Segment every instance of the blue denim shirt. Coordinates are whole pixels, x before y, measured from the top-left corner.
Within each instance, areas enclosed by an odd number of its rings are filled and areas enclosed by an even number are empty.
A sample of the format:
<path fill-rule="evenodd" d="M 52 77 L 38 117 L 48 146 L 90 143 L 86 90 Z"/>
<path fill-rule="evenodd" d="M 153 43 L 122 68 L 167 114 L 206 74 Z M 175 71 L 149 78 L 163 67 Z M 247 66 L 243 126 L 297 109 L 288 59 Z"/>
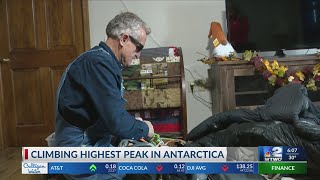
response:
<path fill-rule="evenodd" d="M 125 106 L 126 101 L 123 97 L 123 93 L 122 66 L 119 61 L 111 50 L 104 42 L 100 42 L 99 46 L 95 47 L 81 55 L 68 65 L 60 81 L 57 93 L 56 116 L 56 124 L 55 128 L 56 138 L 56 146 L 110 146 L 111 138 L 113 136 L 130 139 L 137 139 L 148 136 L 148 126 L 143 122 L 137 120 L 126 111 Z"/>

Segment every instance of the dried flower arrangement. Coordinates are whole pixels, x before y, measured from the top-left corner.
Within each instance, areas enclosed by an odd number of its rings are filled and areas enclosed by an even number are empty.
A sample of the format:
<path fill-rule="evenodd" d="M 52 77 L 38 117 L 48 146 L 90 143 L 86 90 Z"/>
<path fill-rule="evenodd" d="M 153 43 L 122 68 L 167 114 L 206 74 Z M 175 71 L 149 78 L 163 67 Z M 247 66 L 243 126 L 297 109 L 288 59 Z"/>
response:
<path fill-rule="evenodd" d="M 288 71 L 288 67 L 280 65 L 277 60 L 271 61 L 262 57 L 255 51 L 246 50 L 242 55 L 241 60 L 246 60 L 248 63 L 253 65 L 256 71 L 262 75 L 266 79 L 270 85 L 279 87 L 289 83 L 297 83 L 305 85 L 307 89 L 311 90 L 316 91 L 320 88 L 320 63 L 313 66 L 309 66 L 302 69 L 303 70 L 299 70 L 292 72 L 293 71 Z M 217 61 L 227 61 L 238 60 L 241 58 L 236 58 L 231 53 L 229 57 L 219 58 L 214 57 L 209 59 L 210 58 L 205 58 L 197 60 L 210 65 Z M 320 52 L 316 52 L 316 56 L 320 59 Z M 201 84 L 206 84 L 205 82 Z"/>
<path fill-rule="evenodd" d="M 319 87 L 320 77 L 320 63 L 312 67 L 310 66 L 303 69 L 292 72 L 288 71 L 288 67 L 280 65 L 276 60 L 270 61 L 260 56 L 254 51 L 254 52 L 247 50 L 242 54 L 242 58 L 250 64 L 254 65 L 255 70 L 261 74 L 272 86 L 282 86 L 289 83 L 297 83 L 305 85 L 309 90 L 317 91 Z"/>

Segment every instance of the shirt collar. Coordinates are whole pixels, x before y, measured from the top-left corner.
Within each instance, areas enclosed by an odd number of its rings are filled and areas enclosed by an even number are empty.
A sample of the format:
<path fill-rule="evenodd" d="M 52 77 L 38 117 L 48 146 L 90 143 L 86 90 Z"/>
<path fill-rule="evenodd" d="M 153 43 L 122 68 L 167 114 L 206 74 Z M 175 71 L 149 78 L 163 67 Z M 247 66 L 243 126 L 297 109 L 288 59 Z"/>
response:
<path fill-rule="evenodd" d="M 123 66 L 117 58 L 109 46 L 105 43 L 101 41 L 99 44 L 99 46 L 103 48 L 105 50 L 111 55 L 118 65 L 121 70 L 123 69 Z"/>

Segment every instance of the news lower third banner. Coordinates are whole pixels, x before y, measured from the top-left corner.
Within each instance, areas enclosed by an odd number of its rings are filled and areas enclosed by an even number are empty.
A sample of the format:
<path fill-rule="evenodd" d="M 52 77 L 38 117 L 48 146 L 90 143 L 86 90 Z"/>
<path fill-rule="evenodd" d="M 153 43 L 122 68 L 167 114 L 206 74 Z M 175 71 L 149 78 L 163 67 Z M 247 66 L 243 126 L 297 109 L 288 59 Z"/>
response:
<path fill-rule="evenodd" d="M 22 148 L 22 174 L 119 174 L 227 174 L 291 174 L 307 174 L 307 166 L 306 155 L 302 147 L 274 146 L 262 146 L 260 147 L 26 147 Z"/>

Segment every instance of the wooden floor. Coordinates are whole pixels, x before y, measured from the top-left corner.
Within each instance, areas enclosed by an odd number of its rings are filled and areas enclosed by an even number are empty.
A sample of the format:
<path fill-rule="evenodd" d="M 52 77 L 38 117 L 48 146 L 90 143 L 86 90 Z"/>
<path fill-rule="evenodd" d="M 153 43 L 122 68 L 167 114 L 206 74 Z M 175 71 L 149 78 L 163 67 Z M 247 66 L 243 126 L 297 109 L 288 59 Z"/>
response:
<path fill-rule="evenodd" d="M 10 147 L 3 151 L 0 151 L 0 179 L 3 180 L 44 180 L 43 175 L 26 175 L 21 173 L 21 164 L 22 152 L 21 147 Z"/>

